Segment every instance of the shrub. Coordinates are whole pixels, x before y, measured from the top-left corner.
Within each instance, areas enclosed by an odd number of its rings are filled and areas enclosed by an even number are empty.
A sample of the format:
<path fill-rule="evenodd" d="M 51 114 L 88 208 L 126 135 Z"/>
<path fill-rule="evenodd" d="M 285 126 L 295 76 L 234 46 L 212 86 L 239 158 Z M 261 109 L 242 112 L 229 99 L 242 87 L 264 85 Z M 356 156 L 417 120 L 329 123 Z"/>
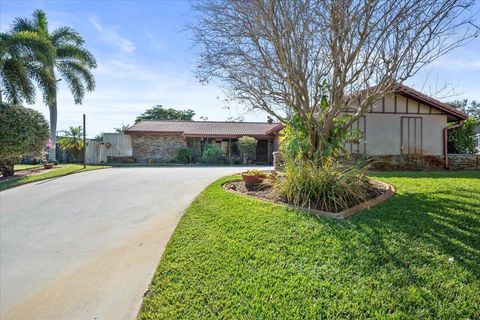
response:
<path fill-rule="evenodd" d="M 477 120 L 472 118 L 468 118 L 459 128 L 454 128 L 448 131 L 448 149 L 449 153 L 464 153 L 469 154 L 476 153 L 476 134 L 475 129 L 478 124 Z"/>
<path fill-rule="evenodd" d="M 202 161 L 206 163 L 218 163 L 223 152 L 221 148 L 215 144 L 210 143 L 205 145 L 203 150 L 202 157 Z"/>
<path fill-rule="evenodd" d="M 362 164 L 346 166 L 339 164 L 332 163 L 322 166 L 316 165 L 309 160 L 301 165 L 291 165 L 287 164 L 283 179 L 277 179 L 274 187 L 287 202 L 300 206 L 333 212 L 337 212 L 367 200 L 368 198 L 368 184 L 367 171 L 366 167 Z"/>
<path fill-rule="evenodd" d="M 256 151 L 257 141 L 255 138 L 247 136 L 243 136 L 238 139 L 237 145 L 241 155 L 245 154 L 249 157 L 251 158 L 255 151 Z"/>
<path fill-rule="evenodd" d="M 43 115 L 35 110 L 16 105 L 2 103 L 0 106 L 0 170 L 3 176 L 10 176 L 14 174 L 14 165 L 22 156 L 30 154 L 40 154 L 44 148 L 48 140 L 49 132 L 49 128 L 48 123 Z"/>
<path fill-rule="evenodd" d="M 192 149 L 188 147 L 177 148 L 177 155 L 176 157 L 177 161 L 181 162 L 182 163 L 191 163 L 192 159 Z"/>

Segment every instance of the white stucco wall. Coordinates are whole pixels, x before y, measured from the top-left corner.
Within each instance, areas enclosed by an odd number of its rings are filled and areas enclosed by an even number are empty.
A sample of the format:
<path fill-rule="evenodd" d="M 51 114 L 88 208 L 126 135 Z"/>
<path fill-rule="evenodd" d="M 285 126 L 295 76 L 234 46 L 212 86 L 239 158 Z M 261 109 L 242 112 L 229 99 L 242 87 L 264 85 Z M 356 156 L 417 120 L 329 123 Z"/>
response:
<path fill-rule="evenodd" d="M 397 114 L 392 114 L 370 113 L 366 115 L 366 153 L 372 155 L 401 155 L 401 122 L 402 116 L 413 116 L 422 118 L 422 155 L 443 155 L 443 130 L 447 125 L 447 115 Z"/>
<path fill-rule="evenodd" d="M 382 100 L 377 101 L 374 105 L 371 112 L 365 114 L 366 121 L 365 146 L 364 151 L 361 146 L 356 148 L 361 154 L 378 155 L 398 155 L 402 154 L 401 144 L 402 142 L 402 117 L 421 117 L 421 130 L 419 121 L 415 133 L 415 141 L 421 140 L 421 149 L 418 142 L 417 154 L 430 155 L 443 155 L 443 130 L 447 125 L 447 116 L 442 111 L 401 95 L 397 94 L 395 99 L 395 95 L 388 95 Z M 349 145 L 347 144 L 347 150 L 349 150 Z"/>

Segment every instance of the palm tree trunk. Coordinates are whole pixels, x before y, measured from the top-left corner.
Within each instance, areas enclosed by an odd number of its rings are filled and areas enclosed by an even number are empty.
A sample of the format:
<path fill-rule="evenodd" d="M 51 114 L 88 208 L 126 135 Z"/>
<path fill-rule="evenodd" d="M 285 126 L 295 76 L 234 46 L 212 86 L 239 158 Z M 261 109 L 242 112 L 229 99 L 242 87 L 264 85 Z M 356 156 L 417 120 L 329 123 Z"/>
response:
<path fill-rule="evenodd" d="M 55 161 L 56 159 L 56 141 L 57 119 L 57 106 L 56 97 L 53 101 L 48 104 L 50 113 L 50 142 L 51 146 L 49 150 L 49 161 Z"/>

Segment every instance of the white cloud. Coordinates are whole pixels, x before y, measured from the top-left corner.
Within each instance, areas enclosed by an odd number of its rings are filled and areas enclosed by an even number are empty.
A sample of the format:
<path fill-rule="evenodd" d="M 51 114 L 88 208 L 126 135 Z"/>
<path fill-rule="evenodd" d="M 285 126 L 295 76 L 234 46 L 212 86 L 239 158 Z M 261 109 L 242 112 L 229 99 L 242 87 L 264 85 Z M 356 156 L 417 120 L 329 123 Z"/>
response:
<path fill-rule="evenodd" d="M 118 33 L 118 26 L 108 26 L 102 25 L 96 17 L 90 17 L 89 20 L 94 27 L 99 33 L 99 36 L 101 40 L 113 45 L 118 46 L 121 50 L 125 52 L 130 53 L 135 52 L 136 48 L 132 41 L 124 37 Z"/>

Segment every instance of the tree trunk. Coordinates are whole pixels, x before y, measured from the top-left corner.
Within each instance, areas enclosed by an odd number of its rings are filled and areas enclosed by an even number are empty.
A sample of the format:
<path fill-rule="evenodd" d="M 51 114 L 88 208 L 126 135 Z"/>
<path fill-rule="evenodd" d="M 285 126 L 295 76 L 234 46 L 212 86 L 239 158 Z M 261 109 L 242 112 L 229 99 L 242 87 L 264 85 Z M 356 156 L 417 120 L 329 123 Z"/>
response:
<path fill-rule="evenodd" d="M 51 102 L 49 103 L 50 119 L 50 143 L 51 145 L 49 151 L 49 162 L 55 161 L 56 159 L 56 141 L 57 119 L 57 105 L 56 98 Z"/>
<path fill-rule="evenodd" d="M 5 162 L 0 165 L 0 171 L 3 177 L 9 177 L 14 175 L 14 163 L 12 162 Z"/>

